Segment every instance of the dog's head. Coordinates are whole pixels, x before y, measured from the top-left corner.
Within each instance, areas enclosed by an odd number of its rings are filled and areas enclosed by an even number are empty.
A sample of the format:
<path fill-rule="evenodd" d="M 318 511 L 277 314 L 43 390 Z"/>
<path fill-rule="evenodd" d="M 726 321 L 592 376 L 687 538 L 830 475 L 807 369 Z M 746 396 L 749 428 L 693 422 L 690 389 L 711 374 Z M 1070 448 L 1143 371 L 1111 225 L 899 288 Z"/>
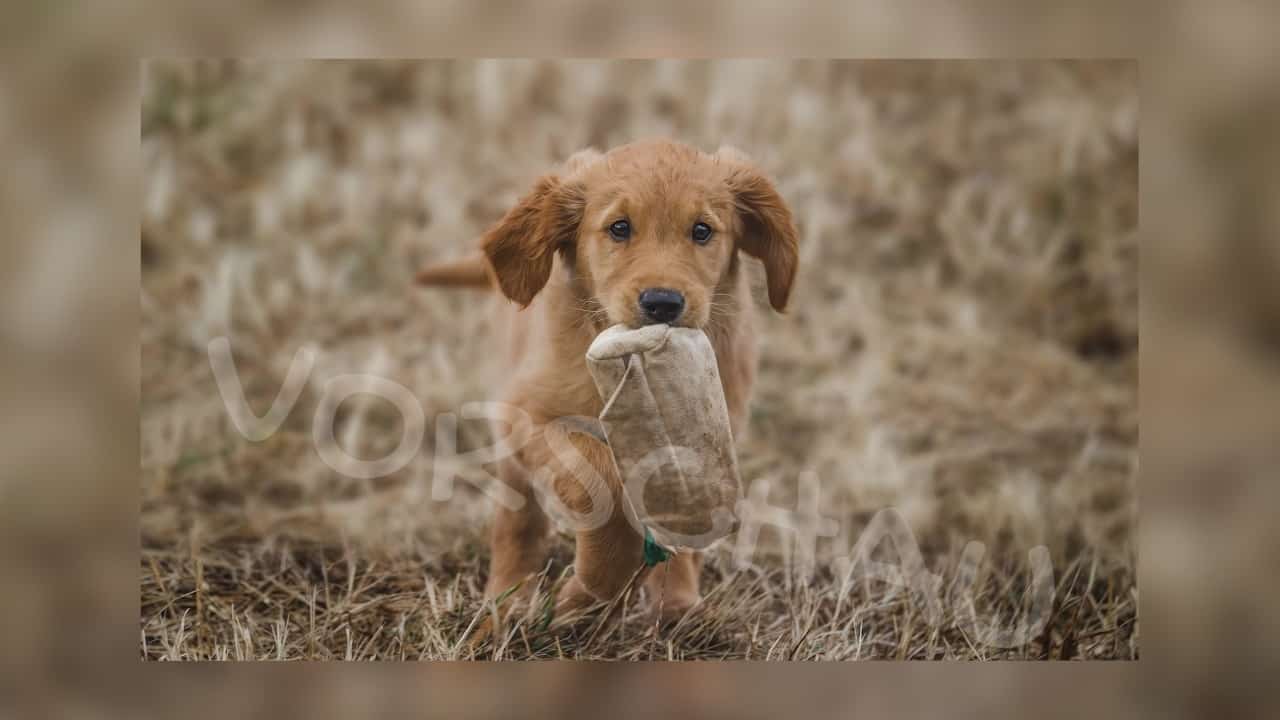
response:
<path fill-rule="evenodd" d="M 483 248 L 499 287 L 507 297 L 525 307 L 548 282 L 556 253 L 560 253 L 572 274 L 612 323 L 635 327 L 659 322 L 692 327 L 706 326 L 717 303 L 716 290 L 734 266 L 738 250 L 761 260 L 765 268 L 770 302 L 779 312 L 785 307 L 797 267 L 797 237 L 790 211 L 770 181 L 740 152 L 726 147 L 711 155 L 668 141 L 650 141 L 620 147 L 604 154 L 589 149 L 573 155 L 559 173 L 546 175 L 483 237 Z"/>

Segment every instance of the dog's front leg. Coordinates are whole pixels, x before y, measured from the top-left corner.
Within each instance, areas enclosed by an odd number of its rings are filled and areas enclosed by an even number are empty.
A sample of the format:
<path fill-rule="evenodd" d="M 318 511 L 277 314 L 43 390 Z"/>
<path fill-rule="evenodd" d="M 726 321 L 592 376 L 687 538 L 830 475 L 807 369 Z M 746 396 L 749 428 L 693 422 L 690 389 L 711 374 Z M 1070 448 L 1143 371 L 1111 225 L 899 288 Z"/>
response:
<path fill-rule="evenodd" d="M 506 507 L 499 503 L 494 516 L 491 534 L 491 554 L 489 576 L 485 592 L 486 598 L 495 599 L 502 596 L 515 597 L 526 597 L 534 590 L 529 577 L 541 570 L 548 554 L 549 524 L 547 516 L 538 503 L 531 486 L 526 465 L 512 457 L 499 463 L 499 474 L 502 481 L 519 494 L 524 503 L 518 508 Z"/>
<path fill-rule="evenodd" d="M 650 608 L 665 622 L 677 621 L 700 601 L 699 578 L 704 553 L 690 550 L 684 550 L 672 555 L 667 561 L 654 567 L 649 573 L 644 582 Z"/>
<path fill-rule="evenodd" d="M 643 565 L 643 537 L 628 520 L 625 510 L 622 486 L 607 445 L 592 435 L 579 433 L 567 437 L 570 452 L 556 452 L 556 461 L 547 466 L 554 469 L 553 488 L 558 499 L 570 513 L 575 525 L 575 573 L 560 592 L 558 605 L 563 611 L 579 608 L 599 602 L 610 602 L 624 591 Z"/>

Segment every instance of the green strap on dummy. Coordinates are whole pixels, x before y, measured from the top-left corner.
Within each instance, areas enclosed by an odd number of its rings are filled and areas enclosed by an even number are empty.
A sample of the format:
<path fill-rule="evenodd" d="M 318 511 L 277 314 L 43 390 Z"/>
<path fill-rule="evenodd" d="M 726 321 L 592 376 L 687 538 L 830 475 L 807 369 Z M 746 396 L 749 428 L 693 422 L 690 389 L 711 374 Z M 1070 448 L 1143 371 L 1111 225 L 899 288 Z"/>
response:
<path fill-rule="evenodd" d="M 643 557 L 645 565 L 651 568 L 669 559 L 671 553 L 656 542 L 650 530 L 646 527 L 643 548 Z"/>

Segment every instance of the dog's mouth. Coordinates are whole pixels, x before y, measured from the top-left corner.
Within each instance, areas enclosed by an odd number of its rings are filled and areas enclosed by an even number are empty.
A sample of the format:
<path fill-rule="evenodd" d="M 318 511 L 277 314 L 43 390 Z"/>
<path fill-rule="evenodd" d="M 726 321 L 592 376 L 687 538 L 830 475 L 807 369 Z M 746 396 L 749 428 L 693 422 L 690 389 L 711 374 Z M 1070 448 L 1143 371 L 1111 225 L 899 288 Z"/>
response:
<path fill-rule="evenodd" d="M 704 329 L 708 322 L 709 313 L 696 306 L 687 308 L 675 318 L 653 317 L 638 307 L 630 307 L 625 303 L 611 304 L 602 300 L 592 300 L 594 308 L 592 315 L 598 325 L 603 321 L 604 327 L 622 325 L 633 330 L 648 326 L 661 324 L 673 327 Z"/>
<path fill-rule="evenodd" d="M 626 318 L 612 324 L 620 324 L 624 325 L 629 329 L 637 329 L 652 325 L 666 325 L 672 327 L 676 327 L 698 329 L 704 329 L 702 323 L 695 322 L 695 318 L 689 318 L 683 317 L 667 321 L 658 321 L 638 314 Z"/>

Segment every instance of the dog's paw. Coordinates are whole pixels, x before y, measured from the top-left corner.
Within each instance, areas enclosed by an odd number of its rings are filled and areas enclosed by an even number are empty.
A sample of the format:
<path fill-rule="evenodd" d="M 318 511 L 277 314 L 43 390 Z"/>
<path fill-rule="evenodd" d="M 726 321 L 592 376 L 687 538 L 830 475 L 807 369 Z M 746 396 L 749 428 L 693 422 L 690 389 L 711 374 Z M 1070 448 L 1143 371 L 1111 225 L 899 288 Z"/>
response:
<path fill-rule="evenodd" d="M 562 586 L 557 594 L 556 603 L 556 616 L 572 615 L 578 613 L 583 613 L 601 603 L 586 588 L 577 576 L 573 576 Z"/>
<path fill-rule="evenodd" d="M 482 655 L 501 639 L 502 634 L 518 624 L 543 630 L 553 617 L 554 605 L 554 593 L 549 594 L 544 584 L 546 577 L 541 575 L 532 575 L 509 582 L 491 580 L 486 589 L 483 613 L 473 624 L 463 641 L 473 656 Z"/>
<path fill-rule="evenodd" d="M 484 595 L 487 601 L 501 608 L 505 605 L 519 604 L 528 600 L 536 589 L 539 583 L 539 576 L 535 574 L 512 575 L 503 577 L 491 577 L 486 584 Z"/>
<path fill-rule="evenodd" d="M 701 601 L 700 595 L 694 592 L 665 592 L 648 598 L 648 611 L 651 617 L 663 625 L 669 625 L 677 623 L 696 607 Z"/>

